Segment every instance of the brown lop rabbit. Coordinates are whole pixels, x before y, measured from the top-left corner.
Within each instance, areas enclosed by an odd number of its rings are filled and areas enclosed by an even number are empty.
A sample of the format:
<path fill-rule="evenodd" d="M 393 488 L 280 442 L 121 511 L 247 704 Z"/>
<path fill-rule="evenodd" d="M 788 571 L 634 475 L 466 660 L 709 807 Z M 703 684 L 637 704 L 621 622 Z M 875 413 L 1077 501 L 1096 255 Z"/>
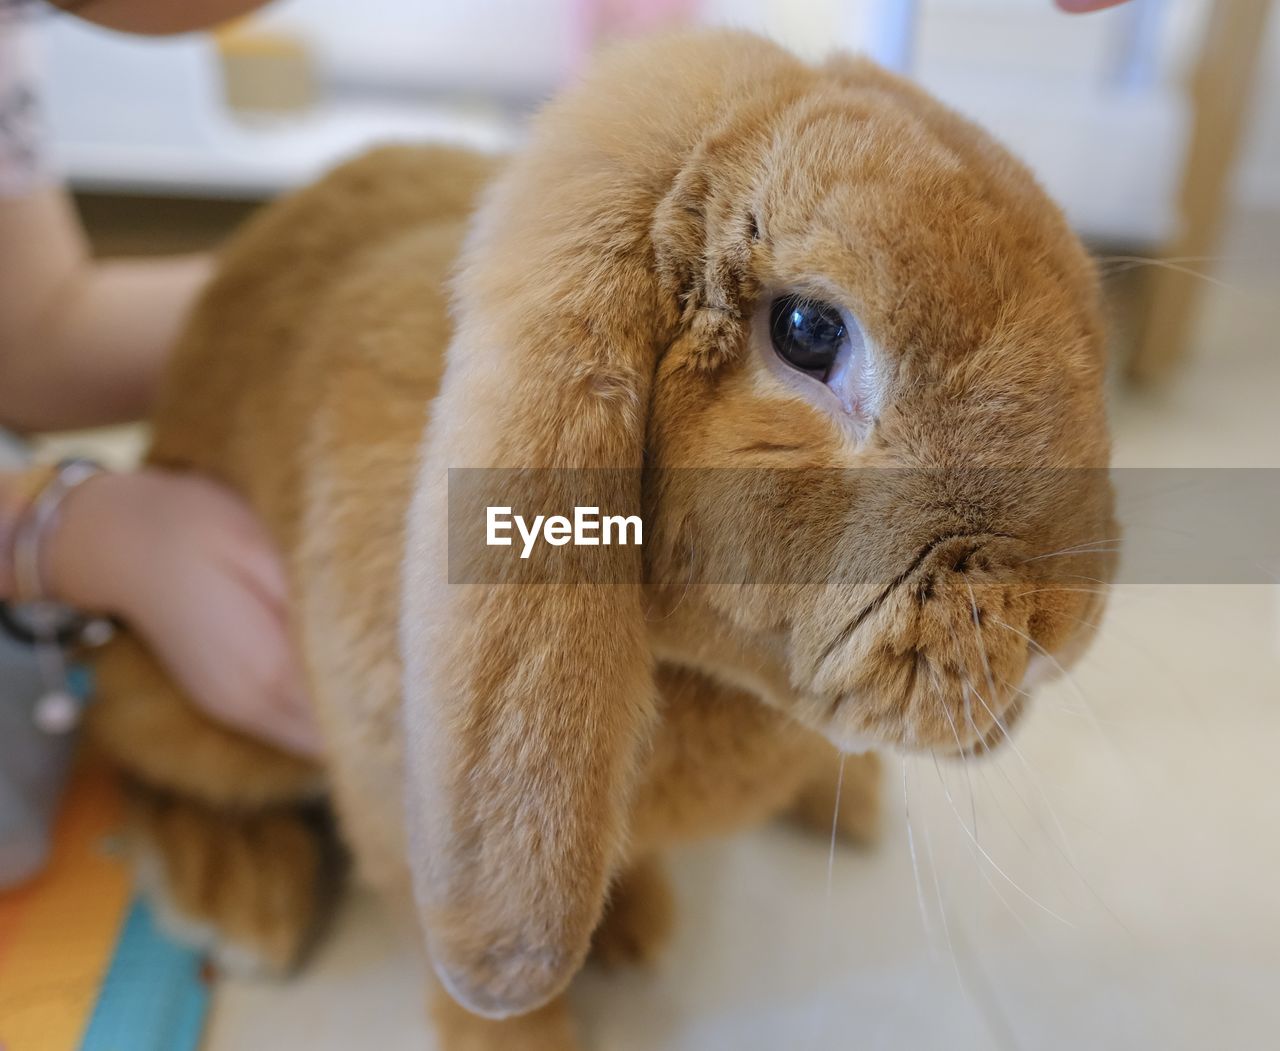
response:
<path fill-rule="evenodd" d="M 95 737 L 131 778 L 137 864 L 166 911 L 227 957 L 287 969 L 323 910 L 331 857 L 316 801 L 331 798 L 341 839 L 367 878 L 414 903 L 440 985 L 432 997 L 445 1048 L 574 1047 L 563 991 L 592 948 L 605 960 L 647 958 L 664 938 L 670 910 L 658 856 L 668 844 L 757 822 L 791 807 L 829 829 L 840 749 L 978 750 L 1003 738 L 1043 660 L 1068 663 L 1087 641 L 1097 589 L 1051 585 L 1052 552 L 1075 545 L 1074 574 L 1105 579 L 1112 565 L 1089 545 L 1112 534 L 1102 339 L 1093 265 L 1030 174 L 984 134 L 912 86 L 864 61 L 840 56 L 815 68 L 750 34 L 697 33 L 656 38 L 611 52 L 535 121 L 528 147 L 504 162 L 444 147 L 380 149 L 265 210 L 232 241 L 183 338 L 156 419 L 152 463 L 207 471 L 248 495 L 288 556 L 299 640 L 330 755 L 319 768 L 207 722 L 174 688 L 135 639 L 124 636 L 102 655 Z M 555 549 L 610 577 L 526 582 L 505 574 L 520 547 L 485 549 L 494 579 L 450 582 L 447 468 L 616 468 L 606 513 L 644 515 L 644 545 Z M 876 760 L 850 759 L 838 813 L 849 838 L 869 837 L 875 820 Z M 571 472 L 521 472 L 538 505 L 573 506 Z"/>

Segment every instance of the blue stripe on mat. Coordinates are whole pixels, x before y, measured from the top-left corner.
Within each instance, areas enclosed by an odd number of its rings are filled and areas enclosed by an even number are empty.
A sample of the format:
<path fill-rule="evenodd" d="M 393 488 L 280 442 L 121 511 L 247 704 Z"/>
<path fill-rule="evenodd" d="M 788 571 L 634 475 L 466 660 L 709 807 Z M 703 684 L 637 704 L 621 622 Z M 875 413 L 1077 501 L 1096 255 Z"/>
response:
<path fill-rule="evenodd" d="M 91 1019 L 80 1046 L 80 1051 L 197 1051 L 209 1001 L 209 989 L 201 974 L 202 955 L 169 939 L 156 925 L 148 906 L 140 899 L 135 899 L 125 920 Z"/>

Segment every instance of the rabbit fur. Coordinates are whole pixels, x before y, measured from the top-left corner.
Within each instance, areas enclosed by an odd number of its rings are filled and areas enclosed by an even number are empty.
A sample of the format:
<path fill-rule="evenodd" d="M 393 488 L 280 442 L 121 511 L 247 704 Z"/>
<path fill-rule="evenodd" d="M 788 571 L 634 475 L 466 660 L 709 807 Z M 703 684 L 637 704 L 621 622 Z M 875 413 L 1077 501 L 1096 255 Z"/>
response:
<path fill-rule="evenodd" d="M 829 829 L 841 750 L 975 751 L 998 743 L 1022 711 L 1042 653 L 1065 665 L 1086 645 L 1101 598 L 1084 587 L 1051 587 L 1052 551 L 1112 536 L 1102 330 L 1094 265 L 1032 176 L 989 137 L 912 85 L 854 57 L 807 65 L 764 39 L 737 32 L 686 32 L 616 47 L 536 118 L 527 147 L 507 159 L 440 147 L 381 148 L 268 207 L 231 240 L 179 346 L 155 418 L 151 463 L 208 472 L 248 496 L 286 555 L 294 596 L 295 630 L 329 754 L 313 765 L 211 723 L 183 698 L 134 637 L 124 635 L 101 656 L 93 736 L 130 778 L 135 852 L 159 899 L 194 935 L 284 969 L 298 957 L 327 897 L 333 858 L 315 801 L 331 799 L 340 836 L 364 877 L 416 910 L 440 986 L 432 994 L 443 1047 L 575 1047 L 563 991 L 592 948 L 604 961 L 649 957 L 670 924 L 659 854 L 672 843 L 735 829 L 790 809 Z M 643 515 L 645 545 L 557 551 L 611 579 L 528 583 L 503 577 L 512 547 L 481 553 L 501 583 L 449 580 L 449 468 L 610 469 L 608 513 Z M 762 313 L 783 293 L 839 304 L 867 337 L 860 379 L 844 401 L 773 355 Z M 875 755 L 849 759 L 840 801 L 844 833 L 865 840 L 875 831 Z M 566 473 L 523 473 L 531 500 L 574 502 Z M 1083 549 L 1071 572 L 1105 581 L 1112 555 Z M 885 482 L 866 490 L 852 468 L 878 468 Z"/>

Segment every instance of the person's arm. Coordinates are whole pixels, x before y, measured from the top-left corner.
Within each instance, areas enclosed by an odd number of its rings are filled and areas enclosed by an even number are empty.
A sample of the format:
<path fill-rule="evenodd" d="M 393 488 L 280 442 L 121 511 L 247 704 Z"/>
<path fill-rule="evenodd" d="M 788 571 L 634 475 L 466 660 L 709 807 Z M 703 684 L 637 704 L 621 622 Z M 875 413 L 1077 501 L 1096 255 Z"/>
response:
<path fill-rule="evenodd" d="M 288 633 L 286 579 L 268 534 L 241 498 L 208 479 L 151 469 L 93 476 L 67 493 L 56 517 L 34 542 L 40 592 L 86 610 L 119 615 L 144 639 L 177 683 L 211 716 L 292 750 L 313 753 L 320 747 Z M 22 39 L 0 20 L 0 107 L 10 117 L 0 128 L 0 422 L 24 430 L 57 429 L 144 415 L 183 318 L 206 278 L 208 265 L 200 259 L 93 262 L 71 202 L 42 162 L 40 128 L 26 121 L 34 111 L 35 77 Z M 0 472 L 0 601 L 15 597 L 14 536 L 51 474 L 48 468 L 31 472 Z M 177 6 L 166 0 L 88 0 L 83 11 L 172 18 L 174 9 L 203 18 L 244 10 L 246 0 L 205 0 Z"/>
<path fill-rule="evenodd" d="M 130 0 L 50 0 L 53 4 L 83 19 L 114 30 L 143 35 L 169 35 L 207 28 L 237 17 L 262 6 L 267 0 Z"/>
<path fill-rule="evenodd" d="M 73 207 L 62 188 L 48 185 L 18 198 L 0 198 L 0 359 L 0 424 L 21 432 L 76 428 L 134 419 L 145 414 L 181 322 L 210 271 L 204 256 L 94 263 Z"/>
<path fill-rule="evenodd" d="M 8 199 L 0 197 L 0 368 L 0 424 L 19 430 L 59 429 L 113 422 L 143 415 L 151 399 L 161 367 L 188 308 L 208 274 L 208 262 L 199 257 L 93 263 L 70 199 L 58 185 L 48 185 Z M 185 32 L 218 24 L 262 6 L 263 0 L 53 0 L 53 4 L 83 19 L 123 32 L 158 34 Z"/>
<path fill-rule="evenodd" d="M 1057 6 L 1070 13 L 1086 13 L 1120 5 L 1129 0 L 1055 0 Z"/>

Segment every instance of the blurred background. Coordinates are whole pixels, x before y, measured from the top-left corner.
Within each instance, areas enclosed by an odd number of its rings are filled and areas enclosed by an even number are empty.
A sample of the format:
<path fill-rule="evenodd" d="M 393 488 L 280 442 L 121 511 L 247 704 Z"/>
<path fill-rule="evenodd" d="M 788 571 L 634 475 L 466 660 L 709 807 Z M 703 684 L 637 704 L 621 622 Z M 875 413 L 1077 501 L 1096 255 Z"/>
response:
<path fill-rule="evenodd" d="M 488 0 L 462 4 L 417 0 L 281 0 L 258 15 L 212 34 L 159 42 L 122 37 L 65 17 L 42 20 L 51 116 L 58 153 L 105 248 L 130 251 L 191 246 L 192 238 L 215 238 L 251 204 L 306 180 L 370 143 L 396 139 L 445 139 L 498 150 L 518 142 L 526 114 L 570 77 L 600 41 L 664 23 L 697 22 L 755 28 L 814 58 L 837 48 L 864 50 L 910 75 L 989 128 L 1030 163 L 1082 233 L 1124 274 L 1140 266 L 1131 256 L 1159 256 L 1170 263 L 1137 281 L 1117 330 L 1125 339 L 1116 360 L 1133 375 L 1159 375 L 1185 353 L 1199 283 L 1174 268 L 1206 269 L 1222 251 L 1223 224 L 1244 214 L 1236 229 L 1256 233 L 1234 255 L 1265 258 L 1280 207 L 1280 25 L 1266 26 L 1266 0 L 1141 0 L 1085 18 L 1064 17 L 1046 0 Z M 162 200 L 164 207 L 137 207 L 140 197 Z M 175 210 L 172 202 L 203 202 L 205 207 Z"/>
<path fill-rule="evenodd" d="M 1114 323 L 1116 463 L 1126 467 L 1280 468 L 1280 27 L 1266 0 L 1140 0 L 1104 13 L 1068 18 L 1045 0 L 477 0 L 282 0 L 256 17 L 201 37 L 139 42 L 54 16 L 40 20 L 56 149 L 99 251 L 124 255 L 212 247 L 262 202 L 377 140 L 450 140 L 498 151 L 518 145 L 528 112 L 571 77 L 599 42 L 668 21 L 754 27 L 814 58 L 835 49 L 867 50 L 986 125 L 1030 163 L 1098 255 Z M 578 991 L 592 1049 L 649 1049 L 1220 1048 L 1245 1051 L 1275 1047 L 1280 1025 L 1280 774 L 1280 589 L 1274 564 L 1252 585 L 1119 585 L 1096 647 L 1071 675 L 1048 689 L 1014 747 L 975 765 L 889 759 L 884 845 L 859 855 L 779 826 L 683 852 L 674 865 L 683 918 L 672 953 L 652 973 L 585 977 Z M 412 931 L 397 929 L 375 900 L 354 894 L 311 969 L 291 984 L 218 983 L 206 1046 L 212 1051 L 283 1047 L 429 1047 L 421 1010 L 422 967 Z M 1125 524 L 1128 545 L 1141 545 L 1167 525 L 1137 507 Z"/>

